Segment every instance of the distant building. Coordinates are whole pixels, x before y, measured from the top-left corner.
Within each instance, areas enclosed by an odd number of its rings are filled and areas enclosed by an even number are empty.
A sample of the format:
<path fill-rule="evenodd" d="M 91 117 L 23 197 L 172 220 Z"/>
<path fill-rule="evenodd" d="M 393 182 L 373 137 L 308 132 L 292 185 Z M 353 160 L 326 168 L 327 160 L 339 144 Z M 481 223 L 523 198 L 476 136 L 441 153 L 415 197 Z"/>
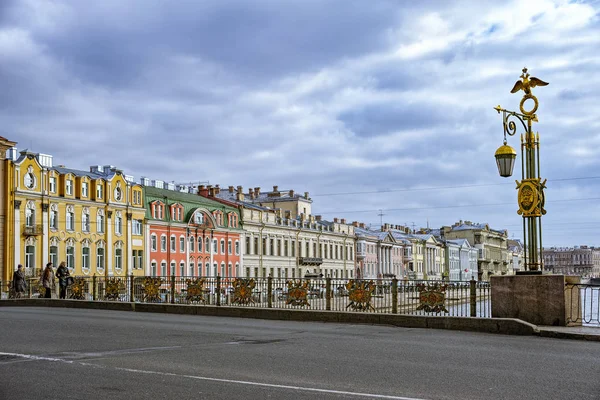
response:
<path fill-rule="evenodd" d="M 555 274 L 574 275 L 586 278 L 596 277 L 600 277 L 600 248 L 584 246 L 576 246 L 574 247 L 552 247 L 543 249 L 544 270 Z"/>
<path fill-rule="evenodd" d="M 404 266 L 404 260 L 405 248 L 411 244 L 408 240 L 401 238 L 395 238 L 391 232 L 386 230 L 379 230 L 377 231 L 366 229 L 364 225 L 354 221 L 356 238 L 357 270 L 357 276 L 367 279 L 395 278 L 402 279 L 406 274 Z"/>

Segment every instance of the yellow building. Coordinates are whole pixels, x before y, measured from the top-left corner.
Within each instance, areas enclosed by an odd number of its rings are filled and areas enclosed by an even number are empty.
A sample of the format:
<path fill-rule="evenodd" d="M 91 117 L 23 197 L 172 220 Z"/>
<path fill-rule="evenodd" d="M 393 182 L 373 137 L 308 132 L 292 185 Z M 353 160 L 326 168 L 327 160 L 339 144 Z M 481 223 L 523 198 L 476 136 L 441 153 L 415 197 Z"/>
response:
<path fill-rule="evenodd" d="M 95 275 L 109 276 L 144 275 L 144 220 L 143 191 L 141 185 L 133 183 L 133 179 L 112 166 L 92 166 L 88 172 L 53 165 L 52 156 L 24 151 L 17 153 L 16 147 L 8 150 L 4 166 L 6 179 L 2 180 L 6 201 L 3 257 L 5 267 L 2 273 L 2 280 L 11 279 L 15 266 L 22 263 L 28 276 L 38 275 L 47 262 L 52 262 L 55 267 L 64 260 L 72 275 L 90 276 Z"/>

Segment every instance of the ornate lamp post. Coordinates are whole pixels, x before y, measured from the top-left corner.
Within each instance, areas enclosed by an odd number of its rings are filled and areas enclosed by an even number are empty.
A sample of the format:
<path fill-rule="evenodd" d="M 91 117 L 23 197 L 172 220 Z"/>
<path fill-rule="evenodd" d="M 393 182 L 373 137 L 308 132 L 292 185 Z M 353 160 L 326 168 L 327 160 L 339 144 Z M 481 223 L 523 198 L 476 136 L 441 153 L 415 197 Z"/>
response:
<path fill-rule="evenodd" d="M 520 113 L 504 109 L 499 105 L 493 108 L 503 115 L 504 138 L 503 145 L 496 151 L 495 156 L 501 177 L 511 177 L 517 153 L 511 146 L 507 145 L 507 134 L 512 137 L 517 131 L 517 121 L 521 124 L 524 130 L 521 134 L 521 151 L 522 181 L 516 181 L 518 193 L 518 201 L 519 209 L 517 213 L 523 217 L 523 236 L 525 253 L 525 270 L 535 273 L 542 273 L 542 259 L 541 255 L 542 243 L 542 231 L 541 218 L 546 212 L 544 208 L 545 199 L 544 192 L 546 180 L 542 181 L 540 177 L 539 142 L 539 133 L 534 133 L 532 129 L 532 122 L 538 122 L 536 114 L 538 107 L 538 100 L 531 92 L 532 87 L 549 85 L 547 83 L 531 76 L 524 67 L 520 80 L 516 82 L 510 93 L 515 93 L 523 89 L 524 95 L 520 103 Z M 530 110 L 525 110 L 527 100 L 534 102 Z"/>

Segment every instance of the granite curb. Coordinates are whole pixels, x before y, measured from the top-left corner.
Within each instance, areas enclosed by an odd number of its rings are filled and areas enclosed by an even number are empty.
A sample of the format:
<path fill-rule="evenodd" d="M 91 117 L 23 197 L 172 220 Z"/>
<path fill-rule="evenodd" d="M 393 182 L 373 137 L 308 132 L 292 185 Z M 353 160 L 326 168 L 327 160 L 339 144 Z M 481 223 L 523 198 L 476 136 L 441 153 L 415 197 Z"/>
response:
<path fill-rule="evenodd" d="M 588 340 L 600 341 L 600 328 L 597 335 L 590 335 L 583 333 L 563 332 L 547 327 L 540 329 L 536 326 L 518 319 L 504 318 L 483 318 L 436 316 L 422 316 L 395 314 L 385 314 L 350 312 L 301 310 L 255 308 L 251 307 L 209 306 L 186 305 L 157 303 L 142 303 L 45 299 L 18 299 L 14 300 L 0 300 L 0 306 L 19 306 L 52 307 L 111 310 L 192 315 L 215 316 L 276 320 L 346 323 L 384 325 L 412 328 L 442 329 L 512 335 L 532 335 L 550 338 Z"/>

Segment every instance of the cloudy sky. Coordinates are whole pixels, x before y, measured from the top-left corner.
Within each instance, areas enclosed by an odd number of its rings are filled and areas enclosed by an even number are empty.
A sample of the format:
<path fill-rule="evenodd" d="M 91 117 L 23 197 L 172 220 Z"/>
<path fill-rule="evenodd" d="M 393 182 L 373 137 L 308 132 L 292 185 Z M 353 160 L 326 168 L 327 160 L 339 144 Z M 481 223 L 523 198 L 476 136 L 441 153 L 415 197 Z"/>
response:
<path fill-rule="evenodd" d="M 498 104 L 517 111 L 521 95 L 509 93 L 524 68 L 551 85 L 534 89 L 540 103 L 536 128 L 540 133 L 542 176 L 548 179 L 544 246 L 599 244 L 600 160 L 596 153 L 600 143 L 600 41 L 599 2 L 551 0 L 487 1 L 214 0 L 102 0 L 1 0 L 0 5 L 0 135 L 18 142 L 18 148 L 54 155 L 54 162 L 83 170 L 94 164 L 112 164 L 135 176 L 179 182 L 209 181 L 213 185 L 290 189 L 311 194 L 314 214 L 360 221 L 376 227 L 382 222 L 419 227 L 450 225 L 461 219 L 488 223 L 495 229 L 508 229 L 510 237 L 521 238 L 521 218 L 517 214 L 515 178 L 499 178 L 493 154 L 502 143 L 502 120 L 493 108 Z M 519 149 L 519 140 L 515 135 L 508 143 Z M 520 179 L 520 161 L 514 171 Z"/>

